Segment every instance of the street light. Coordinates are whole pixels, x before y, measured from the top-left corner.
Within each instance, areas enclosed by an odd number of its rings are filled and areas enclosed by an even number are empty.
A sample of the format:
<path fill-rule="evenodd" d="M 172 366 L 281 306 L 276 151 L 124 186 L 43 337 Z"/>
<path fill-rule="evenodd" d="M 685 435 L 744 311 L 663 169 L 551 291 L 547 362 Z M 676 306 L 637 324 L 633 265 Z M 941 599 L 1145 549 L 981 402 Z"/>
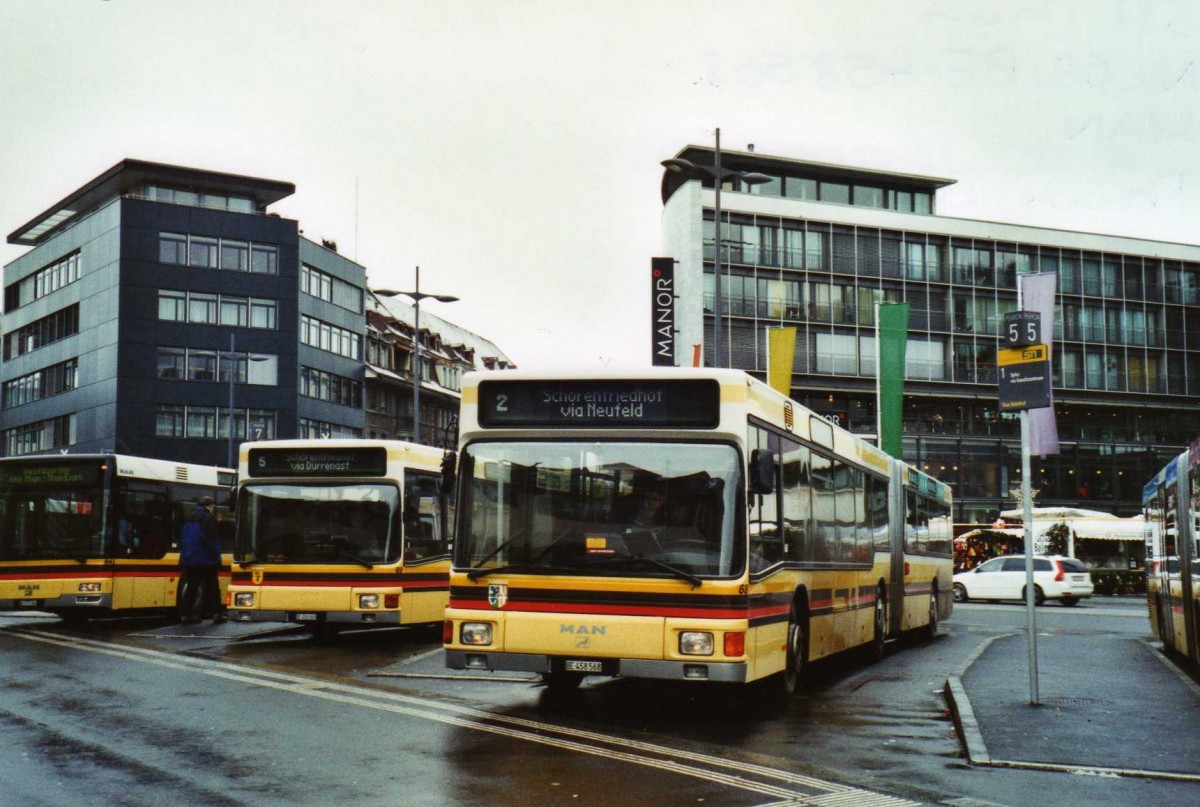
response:
<path fill-rule="evenodd" d="M 413 380 L 413 441 L 420 444 L 420 389 L 421 385 L 420 360 L 420 339 L 419 316 L 421 299 L 431 298 L 441 302 L 454 302 L 459 300 L 457 296 L 426 293 L 420 291 L 419 285 L 420 269 L 417 265 L 415 275 L 415 285 L 412 291 L 385 289 L 377 289 L 373 290 L 376 295 L 394 296 L 405 295 L 414 301 L 413 360 L 412 376 Z"/>
<path fill-rule="evenodd" d="M 716 142 L 714 162 L 712 166 L 696 164 L 689 160 L 681 158 L 674 158 L 662 161 L 661 164 L 670 171 L 680 173 L 694 173 L 714 179 L 714 217 L 715 221 L 714 256 L 714 275 L 715 283 L 714 306 L 714 349 L 713 366 L 720 367 L 725 366 L 721 360 L 723 301 L 721 267 L 722 228 L 721 223 L 721 185 L 726 178 L 737 178 L 750 185 L 761 184 L 772 181 L 772 177 L 759 173 L 724 169 L 721 164 L 720 129 L 715 130 Z"/>
<path fill-rule="evenodd" d="M 220 359 L 228 359 L 232 364 L 228 373 L 229 380 L 228 391 L 228 410 L 227 467 L 236 470 L 235 459 L 233 419 L 234 419 L 234 391 L 238 357 L 235 351 L 235 334 L 230 332 L 230 348 L 228 354 L 217 353 Z M 248 367 L 250 361 L 268 361 L 268 356 L 257 356 L 247 353 L 247 381 L 249 377 Z"/>

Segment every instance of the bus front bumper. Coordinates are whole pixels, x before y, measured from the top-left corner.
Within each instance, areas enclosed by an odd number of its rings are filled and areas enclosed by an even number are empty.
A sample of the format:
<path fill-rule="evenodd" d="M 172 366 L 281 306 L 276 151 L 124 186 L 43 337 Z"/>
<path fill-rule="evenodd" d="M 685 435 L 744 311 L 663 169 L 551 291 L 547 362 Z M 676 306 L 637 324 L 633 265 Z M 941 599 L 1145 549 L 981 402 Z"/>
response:
<path fill-rule="evenodd" d="M 535 673 L 581 672 L 585 675 L 598 675 L 669 680 L 704 681 L 727 683 L 746 683 L 747 665 L 741 662 L 706 662 L 702 658 L 686 661 L 617 658 L 613 659 L 578 659 L 536 654 L 509 653 L 454 649 L 445 649 L 446 668 L 456 670 L 505 671 Z M 600 669 L 580 670 L 596 664 Z"/>
<path fill-rule="evenodd" d="M 54 611 L 64 609 L 109 609 L 112 605 L 112 594 L 108 592 L 102 593 L 72 593 L 50 598 L 26 598 L 0 599 L 0 611 L 7 610 L 25 610 Z"/>
<path fill-rule="evenodd" d="M 229 620 L 241 622 L 286 622 L 302 624 L 335 624 L 344 626 L 359 625 L 401 625 L 400 611 L 299 611 L 242 609 L 230 607 L 228 611 Z"/>

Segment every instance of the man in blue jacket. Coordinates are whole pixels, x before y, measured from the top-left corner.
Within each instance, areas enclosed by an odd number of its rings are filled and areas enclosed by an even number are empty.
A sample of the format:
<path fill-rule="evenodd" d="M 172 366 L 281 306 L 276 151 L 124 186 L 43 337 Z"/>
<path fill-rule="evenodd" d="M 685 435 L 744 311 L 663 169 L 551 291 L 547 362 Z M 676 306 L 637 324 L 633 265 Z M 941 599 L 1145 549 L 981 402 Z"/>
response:
<path fill-rule="evenodd" d="M 220 539 L 215 519 L 212 512 L 216 503 L 212 497 L 204 496 L 196 505 L 184 524 L 180 541 L 180 596 L 181 622 L 185 624 L 199 623 L 204 615 L 211 613 L 214 625 L 228 620 L 220 595 L 218 575 L 221 562 Z"/>

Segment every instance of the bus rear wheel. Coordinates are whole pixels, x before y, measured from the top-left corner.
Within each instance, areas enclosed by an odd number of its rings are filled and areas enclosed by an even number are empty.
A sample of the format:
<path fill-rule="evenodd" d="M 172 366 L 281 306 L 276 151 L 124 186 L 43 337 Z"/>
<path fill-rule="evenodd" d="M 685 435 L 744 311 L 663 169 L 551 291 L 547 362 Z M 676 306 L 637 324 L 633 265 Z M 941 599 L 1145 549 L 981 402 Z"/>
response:
<path fill-rule="evenodd" d="M 878 588 L 876 594 L 876 601 L 874 609 L 873 628 L 873 638 L 870 647 L 870 656 L 873 661 L 879 661 L 883 659 L 886 651 L 887 607 L 884 589 Z"/>
<path fill-rule="evenodd" d="M 928 641 L 934 640 L 938 634 L 938 619 L 939 615 L 938 606 L 938 592 L 935 584 L 930 594 L 928 620 L 924 633 L 924 638 Z"/>

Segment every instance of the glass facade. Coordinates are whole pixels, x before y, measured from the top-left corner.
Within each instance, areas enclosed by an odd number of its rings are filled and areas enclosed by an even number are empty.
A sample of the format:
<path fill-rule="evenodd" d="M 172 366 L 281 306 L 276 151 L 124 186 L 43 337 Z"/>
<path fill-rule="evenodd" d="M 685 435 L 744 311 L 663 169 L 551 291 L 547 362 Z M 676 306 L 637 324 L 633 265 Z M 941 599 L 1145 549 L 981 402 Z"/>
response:
<path fill-rule="evenodd" d="M 1019 419 L 997 411 L 997 352 L 1005 313 L 1017 309 L 1017 277 L 1039 271 L 1059 274 L 1051 366 L 1062 455 L 1033 460 L 1038 506 L 1070 505 L 1130 515 L 1140 512 L 1141 485 L 1161 467 L 1163 456 L 1178 451 L 1197 435 L 1196 417 L 1200 395 L 1200 251 L 1196 263 L 1150 256 L 852 225 L 840 222 L 738 213 L 739 194 L 729 194 L 724 207 L 720 241 L 725 350 L 730 365 L 764 376 L 767 368 L 767 328 L 785 326 L 797 328 L 792 385 L 794 398 L 858 433 L 875 433 L 875 304 L 902 301 L 910 304 L 905 423 L 906 459 L 954 487 L 957 522 L 989 522 L 1015 505 L 1009 490 L 1020 485 Z M 896 209 L 894 190 L 862 191 L 851 181 L 840 187 L 824 181 L 808 186 L 784 177 L 780 185 L 783 197 Z M 711 209 L 703 210 L 703 319 L 705 356 L 713 356 L 715 228 Z M 922 211 L 931 212 L 932 200 L 923 200 Z"/>

